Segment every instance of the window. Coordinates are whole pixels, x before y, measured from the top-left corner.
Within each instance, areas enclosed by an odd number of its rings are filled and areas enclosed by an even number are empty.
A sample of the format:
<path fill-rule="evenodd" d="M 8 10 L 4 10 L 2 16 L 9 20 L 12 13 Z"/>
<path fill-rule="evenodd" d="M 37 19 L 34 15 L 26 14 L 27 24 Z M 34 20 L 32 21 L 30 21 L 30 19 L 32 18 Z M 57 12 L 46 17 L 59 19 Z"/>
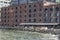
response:
<path fill-rule="evenodd" d="M 27 7 L 26 5 L 25 8 Z"/>
<path fill-rule="evenodd" d="M 58 12 L 57 11 L 57 15 L 58 17 L 60 13 Z"/>
<path fill-rule="evenodd" d="M 36 14 L 33 14 L 33 17 L 36 17 Z"/>
<path fill-rule="evenodd" d="M 57 18 L 55 18 L 55 22 L 57 22 Z"/>
<path fill-rule="evenodd" d="M 38 5 L 41 6 L 41 4 Z"/>
<path fill-rule="evenodd" d="M 30 8 L 29 11 L 30 14 L 32 12 Z"/>
<path fill-rule="evenodd" d="M 33 6 L 36 7 L 36 5 Z"/>
<path fill-rule="evenodd" d="M 55 19 L 53 18 L 51 18 L 51 22 L 54 22 Z"/>
<path fill-rule="evenodd" d="M 13 8 L 12 9 L 13 11 Z"/>
<path fill-rule="evenodd" d="M 29 14 L 29 17 L 31 17 L 31 14 Z"/>
<path fill-rule="evenodd" d="M 9 15 L 9 12 L 8 13 Z"/>
<path fill-rule="evenodd" d="M 31 5 L 28 6 L 31 7 Z"/>
<path fill-rule="evenodd" d="M 38 0 L 41 2 L 43 2 L 43 0 Z"/>
<path fill-rule="evenodd" d="M 46 18 L 48 15 L 48 13 L 46 13 Z"/>
<path fill-rule="evenodd" d="M 57 13 L 51 13 L 51 16 L 57 16 Z"/>
<path fill-rule="evenodd" d="M 36 12 L 36 9 L 34 9 L 34 12 Z"/>
<path fill-rule="evenodd" d="M 8 21 L 9 23 L 9 20 Z"/>
<path fill-rule="evenodd" d="M 49 13 L 49 15 L 50 17 L 52 13 Z"/>
<path fill-rule="evenodd" d="M 3 21 L 6 22 L 6 20 Z"/>
<path fill-rule="evenodd" d="M 49 9 L 45 8 L 45 12 L 46 11 Z"/>
<path fill-rule="evenodd" d="M 8 9 L 9 11 L 9 8 Z"/>
<path fill-rule="evenodd" d="M 33 1 L 38 1 L 36 0 L 30 0 Z"/>
<path fill-rule="evenodd" d="M 16 23 L 15 26 L 18 26 Z"/>
<path fill-rule="evenodd" d="M 2 25 L 3 27 L 3 24 Z"/>
<path fill-rule="evenodd" d="M 49 22 L 51 22 L 51 18 L 49 18 Z"/>
<path fill-rule="evenodd" d="M 38 20 L 41 22 L 41 19 Z"/>
<path fill-rule="evenodd" d="M 8 26 L 10 25 L 8 24 L 7 24 Z"/>
<path fill-rule="evenodd" d="M 14 12 L 17 13 L 18 13 L 18 11 Z"/>
<path fill-rule="evenodd" d="M 27 15 L 24 16 L 27 17 Z"/>
<path fill-rule="evenodd" d="M 19 12 L 22 13 L 22 11 Z"/>
<path fill-rule="evenodd" d="M 50 11 L 53 11 L 53 8 L 50 8 Z"/>
<path fill-rule="evenodd" d="M 15 21 L 18 22 L 17 18 Z"/>
<path fill-rule="evenodd" d="M 31 19 L 29 19 L 29 22 L 31 22 Z"/>
<path fill-rule="evenodd" d="M 59 22 L 59 18 L 57 18 L 58 23 Z"/>
<path fill-rule="evenodd" d="M 5 25 L 6 27 L 6 24 Z"/>
<path fill-rule="evenodd" d="M 7 10 L 6 8 L 5 11 Z"/>
<path fill-rule="evenodd" d="M 20 8 L 22 8 L 21 5 Z"/>
<path fill-rule="evenodd" d="M 56 7 L 56 11 L 59 11 L 59 9 L 60 8 Z"/>
<path fill-rule="evenodd" d="M 57 14 L 56 12 L 54 16 L 57 16 Z"/>
<path fill-rule="evenodd" d="M 6 18 L 6 16 L 3 17 Z"/>
<path fill-rule="evenodd" d="M 18 7 L 15 8 L 18 9 Z"/>
<path fill-rule="evenodd" d="M 44 18 L 44 22 L 46 22 L 46 18 Z M 42 19 L 38 20 L 41 21 L 41 20 Z"/>
<path fill-rule="evenodd" d="M 35 23 L 36 21 L 36 19 L 32 19 L 34 20 Z"/>
<path fill-rule="evenodd" d="M 41 11 L 42 11 L 42 9 L 38 10 Z"/>
<path fill-rule="evenodd" d="M 7 5 L 7 2 L 3 2 L 6 3 Z"/>

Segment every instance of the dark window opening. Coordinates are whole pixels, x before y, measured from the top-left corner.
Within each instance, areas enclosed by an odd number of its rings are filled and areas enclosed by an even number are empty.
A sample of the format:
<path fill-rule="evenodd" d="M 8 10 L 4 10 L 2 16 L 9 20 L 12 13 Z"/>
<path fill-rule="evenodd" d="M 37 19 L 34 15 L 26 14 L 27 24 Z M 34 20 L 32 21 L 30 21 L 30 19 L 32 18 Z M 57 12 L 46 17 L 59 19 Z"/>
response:
<path fill-rule="evenodd" d="M 31 5 L 28 6 L 31 7 Z"/>
<path fill-rule="evenodd" d="M 6 18 L 6 16 L 3 17 Z"/>
<path fill-rule="evenodd" d="M 42 11 L 42 9 L 39 10 Z"/>
<path fill-rule="evenodd" d="M 17 18 L 15 21 L 18 22 Z"/>
<path fill-rule="evenodd" d="M 31 19 L 29 19 L 29 22 L 31 22 Z"/>
<path fill-rule="evenodd" d="M 36 19 L 34 19 L 34 22 L 36 22 Z"/>
<path fill-rule="evenodd" d="M 31 17 L 31 14 L 29 14 L 29 17 Z"/>
<path fill-rule="evenodd" d="M 18 9 L 18 7 L 15 8 Z"/>
<path fill-rule="evenodd" d="M 13 11 L 13 8 L 12 9 Z"/>
<path fill-rule="evenodd" d="M 60 8 L 56 7 L 56 11 L 59 11 L 59 9 Z"/>
<path fill-rule="evenodd" d="M 41 4 L 38 5 L 41 6 Z"/>
<path fill-rule="evenodd" d="M 32 12 L 30 8 L 29 11 L 30 14 Z"/>
<path fill-rule="evenodd" d="M 50 8 L 50 11 L 53 11 L 53 8 Z"/>
<path fill-rule="evenodd" d="M 36 12 L 36 9 L 34 9 L 34 12 Z"/>
<path fill-rule="evenodd" d="M 2 25 L 3 27 L 3 24 Z"/>
<path fill-rule="evenodd" d="M 14 26 L 19 26 L 17 24 Z"/>
<path fill-rule="evenodd" d="M 22 8 L 21 5 L 20 8 Z"/>
<path fill-rule="evenodd" d="M 27 7 L 26 5 L 25 8 Z"/>
<path fill-rule="evenodd" d="M 41 18 L 39 21 L 41 22 Z"/>
<path fill-rule="evenodd" d="M 8 9 L 9 11 L 9 8 Z"/>
<path fill-rule="evenodd" d="M 9 20 L 8 21 L 9 23 Z"/>
<path fill-rule="evenodd" d="M 6 8 L 5 11 L 7 10 Z"/>
<path fill-rule="evenodd" d="M 46 11 L 49 9 L 45 8 L 45 12 Z"/>
<path fill-rule="evenodd" d="M 3 21 L 6 22 L 6 21 L 7 20 Z"/>
<path fill-rule="evenodd" d="M 36 7 L 36 5 L 33 6 Z"/>

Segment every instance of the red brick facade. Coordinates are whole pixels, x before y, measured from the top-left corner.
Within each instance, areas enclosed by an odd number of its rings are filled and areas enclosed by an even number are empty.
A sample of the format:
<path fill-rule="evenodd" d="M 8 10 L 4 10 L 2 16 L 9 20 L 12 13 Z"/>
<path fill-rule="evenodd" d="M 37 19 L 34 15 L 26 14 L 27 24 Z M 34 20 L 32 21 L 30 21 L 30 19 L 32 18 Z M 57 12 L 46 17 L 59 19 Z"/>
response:
<path fill-rule="evenodd" d="M 37 3 L 32 3 L 24 4 L 17 6 L 13 6 L 2 8 L 1 14 L 1 18 L 2 22 L 1 21 L 2 25 L 3 26 L 17 26 L 21 23 L 60 23 L 60 5 L 59 4 L 57 5 L 44 6 L 43 7 L 43 3 L 41 2 L 35 2 Z M 52 7 L 54 6 L 54 8 Z M 55 14 L 56 12 L 56 16 Z M 55 9 L 56 9 L 56 10 L 55 11 Z"/>

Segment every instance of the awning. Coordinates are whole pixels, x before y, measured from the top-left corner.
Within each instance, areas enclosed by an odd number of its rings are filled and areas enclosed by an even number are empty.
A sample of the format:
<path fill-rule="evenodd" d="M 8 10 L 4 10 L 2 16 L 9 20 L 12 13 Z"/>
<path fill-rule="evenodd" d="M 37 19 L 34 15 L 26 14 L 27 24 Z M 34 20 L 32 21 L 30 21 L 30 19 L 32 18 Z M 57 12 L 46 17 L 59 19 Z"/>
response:
<path fill-rule="evenodd" d="M 58 25 L 60 23 L 20 23 L 20 25 Z"/>

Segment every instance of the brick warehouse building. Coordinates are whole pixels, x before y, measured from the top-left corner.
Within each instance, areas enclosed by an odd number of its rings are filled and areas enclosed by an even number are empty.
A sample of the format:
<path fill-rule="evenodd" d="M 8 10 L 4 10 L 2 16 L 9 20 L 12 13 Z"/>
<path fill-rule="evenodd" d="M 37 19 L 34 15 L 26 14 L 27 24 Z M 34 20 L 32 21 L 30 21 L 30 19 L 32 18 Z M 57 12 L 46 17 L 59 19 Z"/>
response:
<path fill-rule="evenodd" d="M 51 26 L 49 27 L 56 25 L 57 26 L 60 22 L 60 4 L 54 3 L 51 4 L 50 2 L 50 5 L 45 5 L 45 3 L 39 2 L 33 2 L 35 3 L 22 4 L 18 6 L 13 6 L 5 7 L 0 10 L 2 10 L 1 13 L 1 18 L 2 22 L 1 20 L 1 26 L 15 26 L 26 25 L 24 26 L 29 25 L 31 26 L 32 25 L 38 26 L 36 25 L 41 26 L 39 25 L 44 26 Z M 47 3 L 47 2 L 46 1 L 46 3 Z"/>

